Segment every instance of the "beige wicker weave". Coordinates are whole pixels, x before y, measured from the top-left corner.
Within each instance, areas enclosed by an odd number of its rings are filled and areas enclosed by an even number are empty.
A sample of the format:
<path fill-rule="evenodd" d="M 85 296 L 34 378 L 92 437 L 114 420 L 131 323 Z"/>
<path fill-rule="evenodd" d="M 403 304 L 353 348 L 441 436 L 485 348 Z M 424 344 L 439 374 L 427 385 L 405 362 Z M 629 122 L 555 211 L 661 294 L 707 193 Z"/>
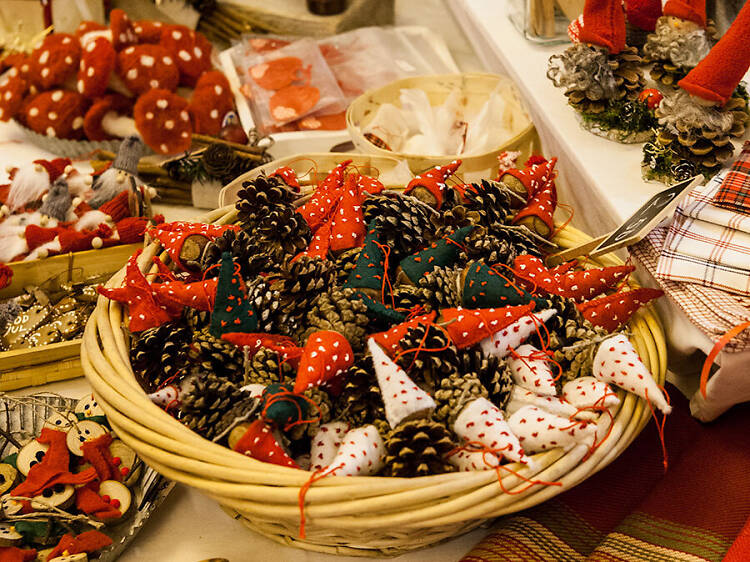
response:
<path fill-rule="evenodd" d="M 396 555 L 458 536 L 498 516 L 534 506 L 579 483 L 614 460 L 642 430 L 651 416 L 647 403 L 631 394 L 620 393 L 622 399 L 608 439 L 585 461 L 586 450 L 582 446 L 565 453 L 559 449 L 535 455 L 536 473 L 516 465 L 522 475 L 549 482 L 561 482 L 559 486 L 531 485 L 510 472 L 502 474 L 502 488 L 495 471 L 463 472 L 408 479 L 377 477 L 328 477 L 316 482 L 305 495 L 306 539 L 299 539 L 300 510 L 298 506 L 299 490 L 310 478 L 310 472 L 263 463 L 210 442 L 190 430 L 152 403 L 141 389 L 130 368 L 128 338 L 123 327 L 123 307 L 100 296 L 97 308 L 88 323 L 82 347 L 82 365 L 117 435 L 138 452 L 146 462 L 167 477 L 201 490 L 218 501 L 229 515 L 242 521 L 247 527 L 280 543 L 320 552 L 367 556 Z M 666 370 L 666 352 L 662 327 L 651 306 L 638 311 L 630 324 L 631 337 L 636 349 L 659 383 L 663 383 Z M 568 226 L 555 239 L 561 247 L 573 247 L 589 237 Z M 206 222 L 233 223 L 237 214 L 228 206 L 205 216 Z M 144 250 L 139 262 L 144 271 L 161 249 L 153 243 Z M 591 266 L 623 263 L 611 255 L 592 261 Z M 125 274 L 120 270 L 107 285 L 120 286 Z M 605 431 L 610 419 L 603 415 L 598 422 Z"/>

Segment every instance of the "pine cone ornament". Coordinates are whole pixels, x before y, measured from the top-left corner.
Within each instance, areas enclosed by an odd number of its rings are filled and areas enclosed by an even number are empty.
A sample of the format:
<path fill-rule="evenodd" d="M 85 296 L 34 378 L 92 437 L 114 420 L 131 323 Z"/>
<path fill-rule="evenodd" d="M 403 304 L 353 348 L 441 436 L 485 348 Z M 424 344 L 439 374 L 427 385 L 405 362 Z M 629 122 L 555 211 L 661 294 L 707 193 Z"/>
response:
<path fill-rule="evenodd" d="M 245 421 L 257 408 L 259 404 L 259 399 L 248 395 L 247 393 L 242 393 L 237 401 L 232 403 L 228 409 L 221 415 L 212 428 L 210 439 L 215 440 L 226 435 L 228 430 L 239 423 L 239 420 Z"/>
<path fill-rule="evenodd" d="M 184 314 L 185 321 L 190 329 L 195 332 L 200 331 L 209 326 L 211 313 L 208 311 L 204 311 L 191 308 L 186 308 Z"/>
<path fill-rule="evenodd" d="M 277 256 L 270 255 L 262 245 L 258 237 L 243 230 L 237 232 L 230 230 L 206 245 L 201 259 L 200 268 L 204 273 L 213 267 L 218 272 L 218 264 L 220 263 L 223 252 L 230 252 L 240 266 L 241 272 L 244 278 L 253 278 L 261 272 L 269 272 L 275 270 L 281 263 Z"/>
<path fill-rule="evenodd" d="M 690 69 L 679 66 L 667 60 L 657 60 L 654 64 L 649 74 L 651 79 L 655 82 L 667 87 L 676 87 L 677 83 L 686 76 Z M 644 59 L 644 62 L 649 62 Z"/>
<path fill-rule="evenodd" d="M 301 318 L 306 312 L 317 295 L 334 285 L 335 270 L 332 261 L 302 256 L 297 260 L 283 264 L 277 272 L 266 278 L 272 289 L 279 292 L 282 310 L 289 315 Z"/>
<path fill-rule="evenodd" d="M 554 351 L 553 359 L 563 368 L 562 376 L 556 382 L 559 390 L 564 383 L 570 380 L 584 376 L 592 375 L 593 361 L 597 347 L 595 343 L 607 338 L 607 330 L 592 326 L 587 320 L 574 321 L 568 318 L 565 328 L 565 344 Z"/>
<path fill-rule="evenodd" d="M 359 360 L 349 369 L 344 377 L 344 384 L 341 393 L 334 404 L 334 418 L 346 421 L 354 427 L 357 427 L 373 423 L 377 420 L 385 420 L 385 411 L 380 389 L 373 369 L 371 357 L 367 356 Z"/>
<path fill-rule="evenodd" d="M 457 371 L 440 381 L 440 387 L 434 392 L 433 397 L 437 405 L 434 414 L 435 419 L 445 422 L 451 428 L 456 419 L 466 405 L 473 400 L 481 397 L 488 398 L 488 392 L 480 380 L 478 375 L 473 373 L 462 373 Z"/>
<path fill-rule="evenodd" d="M 140 332 L 132 341 L 130 354 L 132 367 L 137 379 L 146 392 L 154 392 L 167 380 L 177 375 L 186 368 L 188 361 L 189 344 L 192 337 L 191 330 L 185 325 L 179 322 L 172 322 Z"/>
<path fill-rule="evenodd" d="M 296 199 L 297 195 L 286 186 L 280 177 L 262 175 L 243 183 L 243 187 L 239 191 L 236 206 L 239 220 L 245 229 L 253 229 L 267 214 L 278 206 L 290 207 L 292 202 Z"/>
<path fill-rule="evenodd" d="M 227 145 L 222 143 L 211 143 L 202 154 L 202 164 L 205 171 L 208 175 L 219 180 L 223 183 L 227 183 L 239 175 L 238 159 L 233 149 Z"/>
<path fill-rule="evenodd" d="M 423 324 L 418 324 L 410 329 L 399 344 L 404 353 L 396 361 L 418 385 L 431 392 L 440 387 L 442 379 L 456 372 L 458 361 L 458 349 L 450 343 L 447 333 L 437 327 Z"/>
<path fill-rule="evenodd" d="M 453 466 L 445 460 L 446 454 L 455 448 L 450 431 L 443 424 L 427 419 L 419 419 L 402 423 L 389 434 L 385 441 L 386 456 L 384 462 L 383 475 L 397 477 L 415 477 L 450 472 L 454 470 Z"/>
<path fill-rule="evenodd" d="M 358 247 L 343 251 L 335 259 L 336 285 L 343 285 L 351 272 L 356 266 L 362 248 Z"/>
<path fill-rule="evenodd" d="M 380 195 L 367 198 L 362 205 L 366 224 L 375 226 L 379 233 L 380 241 L 391 249 L 391 263 L 397 262 L 418 250 L 434 237 L 434 226 L 430 219 L 431 212 L 426 209 L 426 205 L 411 197 L 405 196 L 393 197 L 385 195 Z"/>
<path fill-rule="evenodd" d="M 302 339 L 303 344 L 311 333 L 321 330 L 327 330 L 339 332 L 348 340 L 355 352 L 364 349 L 367 333 L 367 328 L 369 321 L 367 314 L 367 307 L 361 299 L 355 297 L 356 289 L 334 287 L 328 291 L 321 293 L 311 301 L 306 317 L 305 328 Z"/>
<path fill-rule="evenodd" d="M 405 284 L 400 284 L 393 289 L 393 297 L 396 309 L 408 311 L 425 304 L 419 288 L 413 285 Z"/>
<path fill-rule="evenodd" d="M 461 268 L 456 267 L 454 268 L 436 268 L 420 277 L 417 283 L 418 291 L 424 305 L 434 310 L 442 308 L 447 308 L 456 307 L 461 305 L 461 295 L 459 289 L 458 279 L 461 272 Z"/>
<path fill-rule="evenodd" d="M 441 216 L 432 215 L 431 220 L 435 229 L 435 238 L 441 238 L 450 234 L 463 227 L 476 225 L 480 223 L 481 218 L 480 213 L 474 210 L 470 211 L 463 205 L 455 205 L 447 209 L 443 204 Z M 448 190 L 452 192 L 455 190 Z"/>
<path fill-rule="evenodd" d="M 192 364 L 198 367 L 201 371 L 214 374 L 233 383 L 239 383 L 242 379 L 244 371 L 244 359 L 243 354 L 237 346 L 226 341 L 216 338 L 209 333 L 208 328 L 194 334 L 193 340 L 190 345 L 189 356 Z"/>
<path fill-rule="evenodd" d="M 243 385 L 254 384 L 261 384 L 265 386 L 276 383 L 288 383 L 293 384 L 296 374 L 294 368 L 287 362 L 281 362 L 278 353 L 262 346 L 245 364 Z"/>
<path fill-rule="evenodd" d="M 320 416 L 320 419 L 307 423 L 296 425 L 287 432 L 290 438 L 294 440 L 298 440 L 304 437 L 312 438 L 316 435 L 321 425 L 331 421 L 333 412 L 333 404 L 331 396 L 323 389 L 319 387 L 312 387 L 304 390 L 303 395 L 318 406 L 317 410 L 311 403 L 308 412 L 308 417 L 314 419 Z"/>
<path fill-rule="evenodd" d="M 302 251 L 307 247 L 312 237 L 310 229 L 304 218 L 291 207 L 285 206 L 276 206 L 258 221 L 254 233 L 260 246 L 268 253 L 278 259 L 290 258 Z"/>
<path fill-rule="evenodd" d="M 511 214 L 511 196 L 503 185 L 493 181 L 483 180 L 479 183 L 474 183 L 467 187 L 465 194 L 466 201 L 465 206 L 467 212 L 479 214 L 479 224 L 489 228 L 504 224 L 509 221 Z"/>
<path fill-rule="evenodd" d="M 514 261 L 517 256 L 523 254 L 530 254 L 541 258 L 541 253 L 532 237 L 523 229 L 516 227 L 499 225 L 492 228 L 478 227 L 472 230 L 463 243 L 464 248 L 459 256 L 460 262 L 464 265 L 473 260 L 480 259 L 491 265 L 501 263 L 512 267 Z"/>
<path fill-rule="evenodd" d="M 506 362 L 495 356 L 484 354 L 477 346 L 459 351 L 456 364 L 457 372 L 466 376 L 475 375 L 487 391 L 487 398 L 500 409 L 504 407 L 510 397 L 513 381 L 511 374 L 507 366 Z"/>
<path fill-rule="evenodd" d="M 211 439 L 218 434 L 220 420 L 232 411 L 235 405 L 247 399 L 247 395 L 241 391 L 233 382 L 213 372 L 203 370 L 193 380 L 192 388 L 180 397 L 180 421 L 189 428 L 207 438 Z"/>
<path fill-rule="evenodd" d="M 540 334 L 534 333 L 526 342 L 540 349 L 547 348 L 554 350 L 569 344 L 570 340 L 571 326 L 579 327 L 583 325 L 584 320 L 573 299 L 563 297 L 559 295 L 548 295 L 543 298 L 545 304 L 538 304 L 539 310 L 552 308 L 557 310 L 557 314 L 545 323 L 547 330 L 543 330 L 541 333 L 544 337 L 544 342 L 540 342 Z M 549 334 L 549 340 L 545 337 Z"/>
<path fill-rule="evenodd" d="M 290 335 L 295 333 L 299 325 L 299 316 L 290 313 L 281 306 L 281 293 L 272 287 L 267 278 L 257 277 L 247 284 L 247 296 L 257 314 L 258 330 L 262 332 Z"/>

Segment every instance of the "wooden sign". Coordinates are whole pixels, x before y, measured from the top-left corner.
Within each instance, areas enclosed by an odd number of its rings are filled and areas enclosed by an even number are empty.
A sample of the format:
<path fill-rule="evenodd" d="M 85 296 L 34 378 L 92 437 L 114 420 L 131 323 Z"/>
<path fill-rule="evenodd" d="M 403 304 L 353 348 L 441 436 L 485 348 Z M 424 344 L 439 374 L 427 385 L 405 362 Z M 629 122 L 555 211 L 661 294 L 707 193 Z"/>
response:
<path fill-rule="evenodd" d="M 623 247 L 629 246 L 639 241 L 655 227 L 664 218 L 671 215 L 681 200 L 695 187 L 702 184 L 704 180 L 702 174 L 676 184 L 654 195 L 621 225 L 612 232 L 591 240 L 585 244 L 557 253 L 546 259 L 548 265 L 553 266 L 583 255 L 594 257 L 614 251 Z"/>

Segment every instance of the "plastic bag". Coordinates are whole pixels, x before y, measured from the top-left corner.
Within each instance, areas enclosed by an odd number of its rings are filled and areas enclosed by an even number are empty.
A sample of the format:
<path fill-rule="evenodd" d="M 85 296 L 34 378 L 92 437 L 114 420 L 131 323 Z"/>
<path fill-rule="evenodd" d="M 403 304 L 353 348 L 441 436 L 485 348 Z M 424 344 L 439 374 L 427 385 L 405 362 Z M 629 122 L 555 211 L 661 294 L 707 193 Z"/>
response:
<path fill-rule="evenodd" d="M 264 134 L 313 113 L 331 114 L 343 111 L 346 107 L 346 102 L 334 77 L 322 56 L 316 42 L 310 39 L 302 39 L 289 45 L 264 54 L 252 54 L 245 56 L 243 77 L 244 85 L 243 92 L 250 97 L 251 105 L 256 124 Z"/>

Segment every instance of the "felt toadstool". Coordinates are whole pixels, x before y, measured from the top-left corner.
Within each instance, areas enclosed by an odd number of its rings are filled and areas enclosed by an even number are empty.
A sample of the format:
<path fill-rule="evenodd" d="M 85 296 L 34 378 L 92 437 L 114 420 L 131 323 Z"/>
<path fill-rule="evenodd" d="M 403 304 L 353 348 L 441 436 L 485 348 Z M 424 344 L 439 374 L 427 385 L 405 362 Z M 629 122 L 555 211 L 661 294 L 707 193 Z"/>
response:
<path fill-rule="evenodd" d="M 137 37 L 140 44 L 149 43 L 159 44 L 161 37 L 161 32 L 163 27 L 163 23 L 159 21 L 143 20 L 133 22 L 133 30 Z"/>
<path fill-rule="evenodd" d="M 47 36 L 42 44 L 32 52 L 30 75 L 33 83 L 44 89 L 48 89 L 64 83 L 68 77 L 72 76 L 79 66 L 80 50 L 79 44 L 75 37 L 69 34 L 58 33 Z"/>
<path fill-rule="evenodd" d="M 189 109 L 197 133 L 214 136 L 218 135 L 222 127 L 223 119 L 226 114 L 234 109 L 234 102 L 228 81 L 221 71 L 210 71 L 203 74 L 198 81 L 191 99 Z"/>
<path fill-rule="evenodd" d="M 159 88 L 171 91 L 175 90 L 178 84 L 180 75 L 174 60 L 167 49 L 159 45 L 146 44 L 127 47 L 118 53 L 117 60 L 118 74 L 123 80 L 128 89 L 137 94 L 141 94 L 153 88 Z"/>
<path fill-rule="evenodd" d="M 59 89 L 42 92 L 35 96 L 26 108 L 24 117 L 27 126 L 38 133 L 53 137 L 66 138 L 76 138 L 83 135 L 83 126 L 86 101 L 80 93 Z"/>
<path fill-rule="evenodd" d="M 110 27 L 112 44 L 117 51 L 132 44 L 136 43 L 138 39 L 133 29 L 132 23 L 125 12 L 120 9 L 115 9 L 110 12 Z"/>
<path fill-rule="evenodd" d="M 190 147 L 191 141 L 192 127 L 188 111 L 188 102 L 183 98 L 163 89 L 152 89 L 141 96 L 136 103 L 133 112 L 136 126 L 145 143 L 156 152 L 163 154 L 172 154 L 185 151 Z"/>
<path fill-rule="evenodd" d="M 7 121 L 14 117 L 21 107 L 24 99 L 24 95 L 28 88 L 28 83 L 15 68 L 12 68 L 0 82 L 0 121 Z"/>
<path fill-rule="evenodd" d="M 162 28 L 160 44 L 168 50 L 174 58 L 180 71 L 180 84 L 188 86 L 194 86 L 200 76 L 211 68 L 211 44 L 203 35 L 180 25 L 170 25 Z"/>
<path fill-rule="evenodd" d="M 76 84 L 77 91 L 87 97 L 94 98 L 102 96 L 107 88 L 116 63 L 116 54 L 112 45 L 107 39 L 99 37 L 89 43 L 82 49 L 80 64 Z"/>
<path fill-rule="evenodd" d="M 94 21 L 88 20 L 84 20 L 79 24 L 74 33 L 79 40 L 90 32 L 103 31 L 109 28 L 105 25 Z"/>
<path fill-rule="evenodd" d="M 98 141 L 119 137 L 123 138 L 132 134 L 137 134 L 132 117 L 127 117 L 132 102 L 123 96 L 116 94 L 111 94 L 102 97 L 93 103 L 86 113 L 83 125 L 86 136 L 89 140 Z"/>

